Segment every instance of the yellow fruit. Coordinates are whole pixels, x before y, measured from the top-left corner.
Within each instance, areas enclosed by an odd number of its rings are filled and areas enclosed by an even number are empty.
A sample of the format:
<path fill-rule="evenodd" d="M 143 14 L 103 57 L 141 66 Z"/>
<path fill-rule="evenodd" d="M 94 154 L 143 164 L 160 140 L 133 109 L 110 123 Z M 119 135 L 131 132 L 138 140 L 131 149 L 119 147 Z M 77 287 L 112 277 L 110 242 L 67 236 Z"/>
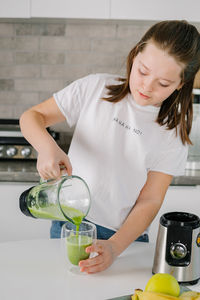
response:
<path fill-rule="evenodd" d="M 183 292 L 179 298 L 181 300 L 195 300 L 193 299 L 197 300 L 200 300 L 200 294 L 199 292 L 191 291 L 186 291 L 188 292 Z"/>
<path fill-rule="evenodd" d="M 180 293 L 180 287 L 176 279 L 172 275 L 165 273 L 157 273 L 151 277 L 147 283 L 146 288 L 145 286 L 145 291 L 152 292 L 161 293 L 173 296 L 178 297 Z"/>
<path fill-rule="evenodd" d="M 154 292 L 150 292 L 144 291 L 137 289 L 136 288 L 134 295 L 132 296 L 132 300 L 179 300 L 180 298 L 172 296 L 165 294 Z"/>

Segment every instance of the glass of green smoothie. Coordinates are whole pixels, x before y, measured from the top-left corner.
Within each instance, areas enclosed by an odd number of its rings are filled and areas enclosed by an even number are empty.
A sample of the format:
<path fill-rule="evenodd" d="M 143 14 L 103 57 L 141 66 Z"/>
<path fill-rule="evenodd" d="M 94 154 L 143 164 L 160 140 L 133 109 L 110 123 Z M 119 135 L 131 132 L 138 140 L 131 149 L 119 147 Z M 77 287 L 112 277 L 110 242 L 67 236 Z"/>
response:
<path fill-rule="evenodd" d="M 90 254 L 85 251 L 87 247 L 91 245 L 95 242 L 96 238 L 96 226 L 93 224 L 89 222 L 84 221 L 78 226 L 70 222 L 65 223 L 62 227 L 61 236 L 62 243 L 64 247 L 64 255 L 67 267 L 68 270 L 73 273 L 77 274 L 81 274 L 79 264 L 80 261 L 89 258 Z"/>

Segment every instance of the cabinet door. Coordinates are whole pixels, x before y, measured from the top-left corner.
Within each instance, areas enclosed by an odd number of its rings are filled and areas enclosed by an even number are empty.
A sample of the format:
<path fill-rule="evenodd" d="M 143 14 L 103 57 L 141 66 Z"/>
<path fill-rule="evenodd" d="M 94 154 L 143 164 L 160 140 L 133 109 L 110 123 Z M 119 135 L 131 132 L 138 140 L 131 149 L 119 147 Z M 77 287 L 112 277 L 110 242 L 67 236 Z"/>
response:
<path fill-rule="evenodd" d="M 200 217 L 200 186 L 170 186 L 166 194 L 164 202 L 158 214 L 153 221 L 149 229 L 149 233 L 150 241 L 152 242 L 156 242 L 157 235 L 159 224 L 160 218 L 165 212 L 179 211 L 192 213 Z"/>
<path fill-rule="evenodd" d="M 21 211 L 19 207 L 19 198 L 22 192 L 30 187 L 36 184 L 14 183 L 10 183 L 0 182 L 0 242 L 23 240 L 43 238 L 49 238 L 50 234 L 49 234 L 51 222 L 48 220 L 44 220 L 36 219 L 29 217 L 25 216 Z"/>
<path fill-rule="evenodd" d="M 0 0 L 0 18 L 30 18 L 30 0 Z"/>
<path fill-rule="evenodd" d="M 200 0 L 193 0 L 192 3 L 188 0 L 169 0 L 165 1 L 151 0 L 152 1 L 144 0 L 139 1 L 135 0 L 111 0 L 111 19 L 115 19 L 146 20 L 164 20 L 181 19 L 185 19 L 189 21 L 200 21 Z"/>
<path fill-rule="evenodd" d="M 31 15 L 33 17 L 38 17 L 61 18 L 88 18 L 101 19 L 105 19 L 109 18 L 110 8 L 110 0 L 53 0 L 32 0 Z"/>

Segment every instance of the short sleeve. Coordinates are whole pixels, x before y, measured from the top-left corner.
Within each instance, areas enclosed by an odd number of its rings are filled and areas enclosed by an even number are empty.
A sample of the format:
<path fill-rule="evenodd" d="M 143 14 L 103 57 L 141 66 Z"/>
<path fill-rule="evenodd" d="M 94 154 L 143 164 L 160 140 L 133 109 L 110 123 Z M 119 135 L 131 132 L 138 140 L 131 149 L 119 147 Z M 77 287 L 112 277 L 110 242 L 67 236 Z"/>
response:
<path fill-rule="evenodd" d="M 63 89 L 53 94 L 53 96 L 60 110 L 65 117 L 69 126 L 71 127 L 75 125 L 78 119 L 80 112 L 80 100 L 79 102 L 80 94 L 80 89 L 79 84 L 80 86 L 80 80 L 77 80 L 72 83 Z"/>
<path fill-rule="evenodd" d="M 152 171 L 156 171 L 165 173 L 174 176 L 180 176 L 184 174 L 184 172 L 186 164 L 188 152 L 188 147 L 187 145 L 183 145 L 180 147 L 161 151 L 160 153 L 154 161 L 150 169 Z"/>
<path fill-rule="evenodd" d="M 106 74 L 91 74 L 77 80 L 73 82 L 63 89 L 53 94 L 53 96 L 62 114 L 64 115 L 69 126 L 72 127 L 76 125 L 82 112 L 90 105 L 92 101 L 99 99 L 105 96 L 105 91 L 106 91 L 105 87 L 108 83 L 113 84 L 116 80 L 117 76 Z"/>

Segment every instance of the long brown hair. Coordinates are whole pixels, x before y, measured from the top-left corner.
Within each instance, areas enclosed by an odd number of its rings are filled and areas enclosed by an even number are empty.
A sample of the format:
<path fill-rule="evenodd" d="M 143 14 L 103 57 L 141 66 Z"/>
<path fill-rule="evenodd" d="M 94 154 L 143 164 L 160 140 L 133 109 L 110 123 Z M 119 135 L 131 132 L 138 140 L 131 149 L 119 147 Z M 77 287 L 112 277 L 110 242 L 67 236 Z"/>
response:
<path fill-rule="evenodd" d="M 143 51 L 149 41 L 153 42 L 161 49 L 165 51 L 176 59 L 177 62 L 183 63 L 185 67 L 182 72 L 181 76 L 182 88 L 179 90 L 175 90 L 161 105 L 156 122 L 162 125 L 166 124 L 167 128 L 171 129 L 175 128 L 177 134 L 177 126 L 180 125 L 179 133 L 183 144 L 187 143 L 192 145 L 189 135 L 192 126 L 193 112 L 192 102 L 193 102 L 192 92 L 195 76 L 200 67 L 200 35 L 195 26 L 191 25 L 186 21 L 180 21 L 177 20 L 173 21 L 164 21 L 157 23 L 151 27 L 136 45 L 130 52 L 127 58 L 127 63 L 126 78 L 119 78 L 120 82 L 119 84 L 107 86 L 108 92 L 108 97 L 102 99 L 112 102 L 117 102 L 123 99 L 130 92 L 129 81 L 132 66 L 134 58 L 136 57 L 138 53 Z"/>

